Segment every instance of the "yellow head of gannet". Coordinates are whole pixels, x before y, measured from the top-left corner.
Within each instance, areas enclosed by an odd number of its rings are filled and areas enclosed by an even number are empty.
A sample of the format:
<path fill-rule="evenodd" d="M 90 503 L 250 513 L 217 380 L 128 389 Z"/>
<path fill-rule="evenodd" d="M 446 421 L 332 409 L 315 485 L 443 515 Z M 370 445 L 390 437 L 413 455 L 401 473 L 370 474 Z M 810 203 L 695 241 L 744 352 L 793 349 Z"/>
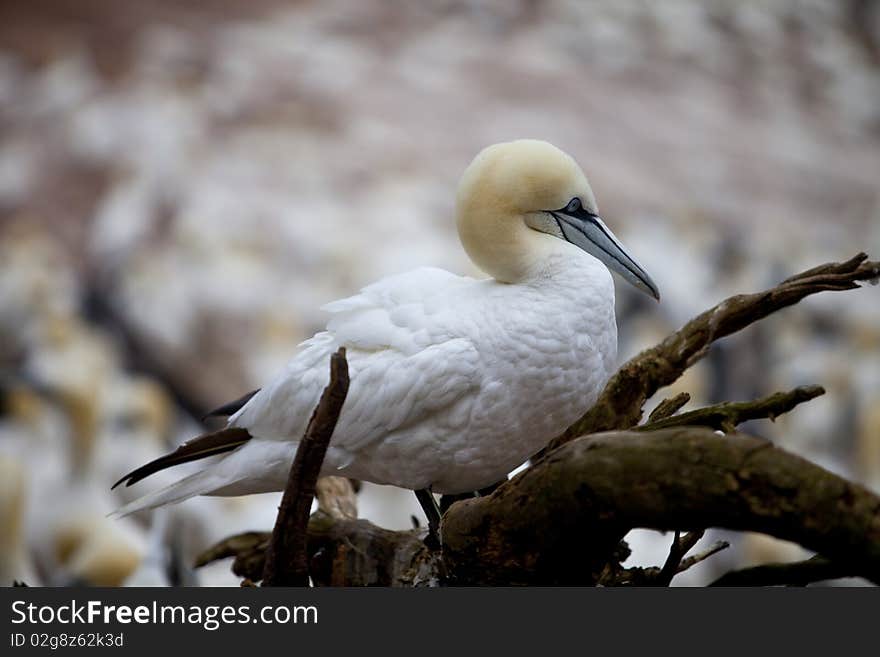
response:
<path fill-rule="evenodd" d="M 457 226 L 462 244 L 475 264 L 499 281 L 515 283 L 540 274 L 550 254 L 566 248 L 558 240 L 572 244 L 595 257 L 636 287 L 658 299 L 659 291 L 647 273 L 624 248 L 600 218 L 595 197 L 587 179 L 573 158 L 548 142 L 536 140 L 516 140 L 487 147 L 477 155 L 462 177 L 457 198 Z"/>

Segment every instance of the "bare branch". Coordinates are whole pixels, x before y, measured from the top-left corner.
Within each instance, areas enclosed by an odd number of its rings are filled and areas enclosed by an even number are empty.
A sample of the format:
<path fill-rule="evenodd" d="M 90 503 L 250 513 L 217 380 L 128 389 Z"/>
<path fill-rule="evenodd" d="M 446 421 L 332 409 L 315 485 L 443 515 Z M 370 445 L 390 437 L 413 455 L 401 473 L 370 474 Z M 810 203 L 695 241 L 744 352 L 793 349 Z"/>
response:
<path fill-rule="evenodd" d="M 393 531 L 377 527 L 368 521 L 339 519 L 318 510 L 310 519 L 308 529 L 308 552 L 310 559 L 310 576 L 316 586 L 438 586 L 444 577 L 440 553 L 429 550 L 424 543 L 424 530 Z M 230 556 L 235 558 L 231 571 L 238 576 L 252 580 L 259 580 L 264 570 L 266 552 L 270 537 L 269 533 L 252 532 L 227 538 L 201 555 L 198 560 L 199 566 Z"/>
<path fill-rule="evenodd" d="M 658 420 L 651 420 L 646 424 L 634 428 L 639 431 L 649 431 L 676 426 L 704 426 L 730 433 L 734 431 L 739 424 L 750 420 L 768 418 L 773 420 L 780 415 L 790 411 L 798 405 L 826 393 L 823 387 L 815 386 L 802 386 L 786 392 L 780 392 L 751 402 L 728 402 L 703 408 Z"/>
<path fill-rule="evenodd" d="M 199 554 L 195 560 L 194 567 L 199 568 L 215 561 L 230 557 L 238 557 L 258 548 L 265 549 L 271 536 L 270 532 L 247 532 L 240 534 L 234 535 L 222 540 Z"/>
<path fill-rule="evenodd" d="M 669 555 L 662 568 L 654 567 L 645 568 L 641 567 L 622 568 L 612 560 L 603 572 L 599 582 L 603 586 L 669 586 L 675 575 L 685 571 L 724 549 L 729 548 L 729 543 L 722 541 L 714 543 L 709 549 L 687 558 L 681 559 L 702 537 L 705 532 L 701 531 L 691 532 L 682 539 L 677 531 Z"/>
<path fill-rule="evenodd" d="M 235 557 L 231 569 L 235 575 L 245 578 L 250 581 L 261 579 L 265 564 L 265 556 L 271 537 L 271 532 L 247 532 L 226 538 L 198 555 L 194 564 L 197 569 L 218 560 L 230 557 Z"/>
<path fill-rule="evenodd" d="M 671 398 L 667 398 L 660 402 L 652 412 L 649 417 L 649 422 L 658 421 L 672 416 L 691 400 L 691 396 L 688 392 L 683 392 Z"/>
<path fill-rule="evenodd" d="M 850 259 L 841 263 L 826 263 L 804 271 L 794 275 L 784 280 L 782 284 L 801 283 L 812 280 L 815 277 L 841 276 L 846 276 L 856 270 L 867 258 L 866 253 L 860 253 Z M 872 280 L 870 276 L 863 280 Z"/>
<path fill-rule="evenodd" d="M 395 587 L 438 586 L 444 578 L 441 553 L 429 549 L 424 543 L 425 530 L 394 531 L 380 528 L 365 520 L 335 520 L 319 512 L 314 514 L 309 525 L 309 552 L 312 556 L 312 577 L 316 586 L 391 586 Z"/>
<path fill-rule="evenodd" d="M 631 528 L 642 527 L 661 530 L 715 526 L 744 531 L 756 531 L 800 544 L 848 567 L 831 575 L 856 575 L 880 582 L 880 497 L 768 442 L 740 434 L 721 437 L 706 428 L 688 427 L 646 432 L 616 432 L 580 438 L 566 445 L 500 487 L 493 495 L 456 502 L 445 514 L 443 553 L 428 551 L 422 541 L 423 531 L 387 531 L 364 520 L 336 520 L 322 512 L 314 514 L 309 524 L 308 552 L 315 584 L 410 586 L 436 585 L 446 581 L 461 584 L 653 584 L 660 569 L 609 569 L 609 563 L 620 559 L 620 540 Z M 211 552 L 211 557 L 235 556 L 234 573 L 257 580 L 262 572 L 267 535 L 251 534 L 232 538 Z M 724 548 L 719 544 L 700 554 L 682 559 L 675 566 L 679 573 Z M 679 554 L 692 547 L 699 533 L 690 533 L 676 543 Z"/>
<path fill-rule="evenodd" d="M 721 551 L 730 547 L 730 543 L 726 541 L 717 541 L 706 550 L 686 558 L 682 560 L 678 568 L 678 573 L 684 572 L 699 563 L 705 560 Z"/>
<path fill-rule="evenodd" d="M 307 547 L 309 516 L 318 478 L 328 446 L 343 406 L 349 387 L 348 367 L 343 347 L 331 356 L 329 381 L 310 420 L 291 467 L 267 553 L 262 577 L 264 586 L 308 586 L 309 562 Z"/>
<path fill-rule="evenodd" d="M 698 316 L 662 342 L 631 359 L 611 378 L 594 406 L 564 433 L 550 442 L 550 450 L 581 435 L 603 431 L 632 428 L 639 423 L 645 401 L 661 388 L 674 382 L 689 367 L 704 356 L 713 342 L 738 331 L 781 309 L 796 303 L 805 297 L 823 291 L 837 291 L 858 288 L 860 282 L 876 280 L 880 275 L 880 263 L 868 261 L 866 254 L 860 254 L 846 262 L 826 264 L 801 273 L 766 291 L 754 294 L 733 296 Z"/>
<path fill-rule="evenodd" d="M 691 427 L 645 432 L 618 432 L 582 437 L 565 444 L 488 496 L 455 503 L 443 517 L 444 557 L 451 576 L 461 582 L 491 584 L 593 584 L 621 538 L 632 528 L 641 527 L 662 530 L 713 527 L 760 532 L 791 541 L 851 565 L 862 576 L 880 582 L 880 497 L 766 441 L 740 434 L 719 436 L 709 429 Z"/>
<path fill-rule="evenodd" d="M 680 566 L 683 558 L 696 544 L 703 536 L 705 532 L 704 530 L 691 531 L 683 537 L 680 536 L 680 532 L 676 531 L 671 545 L 669 554 L 663 566 L 659 571 L 654 579 L 653 584 L 656 586 L 669 586 L 673 578 L 680 570 Z"/>
<path fill-rule="evenodd" d="M 859 575 L 857 569 L 843 561 L 833 562 L 823 557 L 817 555 L 807 560 L 791 563 L 782 563 L 768 564 L 729 572 L 713 582 L 709 586 L 806 586 L 810 583 Z"/>

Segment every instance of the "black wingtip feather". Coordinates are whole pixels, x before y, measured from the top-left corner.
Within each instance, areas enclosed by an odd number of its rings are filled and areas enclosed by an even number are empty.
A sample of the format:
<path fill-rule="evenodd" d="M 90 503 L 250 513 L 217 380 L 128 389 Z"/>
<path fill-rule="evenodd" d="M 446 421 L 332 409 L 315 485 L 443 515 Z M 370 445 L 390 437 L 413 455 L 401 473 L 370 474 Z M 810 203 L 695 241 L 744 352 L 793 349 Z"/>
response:
<path fill-rule="evenodd" d="M 227 403 L 211 411 L 203 416 L 202 420 L 215 417 L 228 417 L 236 413 L 248 403 L 261 389 L 256 389 L 233 401 Z"/>
<path fill-rule="evenodd" d="M 117 481 L 110 489 L 113 490 L 123 483 L 128 487 L 155 473 L 167 468 L 231 451 L 246 443 L 252 437 L 246 429 L 234 427 L 224 429 L 197 437 L 184 443 L 173 452 L 158 458 L 130 472 Z"/>

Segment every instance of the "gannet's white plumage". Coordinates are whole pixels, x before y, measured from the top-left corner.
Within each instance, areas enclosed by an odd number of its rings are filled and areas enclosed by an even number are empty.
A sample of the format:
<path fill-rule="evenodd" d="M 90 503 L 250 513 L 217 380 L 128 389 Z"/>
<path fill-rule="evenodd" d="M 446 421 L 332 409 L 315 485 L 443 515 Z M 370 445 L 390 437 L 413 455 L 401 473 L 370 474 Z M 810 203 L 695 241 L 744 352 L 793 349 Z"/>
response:
<path fill-rule="evenodd" d="M 380 280 L 354 296 L 326 305 L 330 317 L 326 330 L 304 342 L 283 372 L 229 418 L 229 427 L 245 428 L 252 438 L 201 471 L 119 509 L 123 513 L 179 501 L 198 494 L 233 495 L 283 490 L 297 445 L 329 375 L 329 356 L 340 346 L 346 346 L 352 384 L 323 466 L 322 475 L 340 474 L 377 483 L 449 494 L 477 490 L 499 481 L 568 426 L 592 404 L 612 370 L 616 356 L 614 290 L 610 272 L 600 258 L 633 283 L 657 296 L 656 287 L 597 217 L 595 199 L 586 179 L 573 159 L 547 142 L 524 140 L 491 146 L 480 153 L 463 175 L 457 199 L 457 229 L 467 253 L 491 278 L 478 280 L 427 267 Z"/>

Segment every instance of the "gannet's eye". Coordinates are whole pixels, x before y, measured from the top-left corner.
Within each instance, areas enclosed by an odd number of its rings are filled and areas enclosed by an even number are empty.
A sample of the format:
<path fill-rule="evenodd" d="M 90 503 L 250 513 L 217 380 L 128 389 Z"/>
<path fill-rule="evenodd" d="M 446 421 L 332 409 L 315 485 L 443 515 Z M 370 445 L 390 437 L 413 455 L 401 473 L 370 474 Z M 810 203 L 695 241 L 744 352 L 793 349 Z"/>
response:
<path fill-rule="evenodd" d="M 575 213 L 579 211 L 582 206 L 581 202 L 579 198 L 576 197 L 571 199 L 571 200 L 566 207 L 565 211 L 569 213 Z"/>

